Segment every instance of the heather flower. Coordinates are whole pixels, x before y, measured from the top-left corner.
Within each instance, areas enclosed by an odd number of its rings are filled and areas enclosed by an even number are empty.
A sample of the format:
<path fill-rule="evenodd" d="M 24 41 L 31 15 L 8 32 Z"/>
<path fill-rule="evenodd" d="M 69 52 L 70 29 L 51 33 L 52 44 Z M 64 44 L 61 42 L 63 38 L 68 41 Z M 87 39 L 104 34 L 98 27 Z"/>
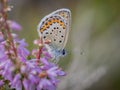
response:
<path fill-rule="evenodd" d="M 5 49 L 3 44 L 0 44 L 0 64 L 3 60 L 4 62 L 7 58 L 7 55 L 5 53 Z"/>
<path fill-rule="evenodd" d="M 2 32 L 0 32 L 0 42 L 4 41 L 4 38 Z"/>
<path fill-rule="evenodd" d="M 0 80 L 0 86 L 1 88 L 4 84 L 4 81 L 2 80 Z"/>
<path fill-rule="evenodd" d="M 65 74 L 65 72 L 56 64 L 52 62 L 52 61 L 54 57 L 54 53 L 49 50 L 47 46 L 48 46 L 47 43 L 43 43 L 42 40 L 35 40 L 34 43 L 36 46 L 37 44 L 39 48 L 37 49 L 33 49 L 32 54 L 27 48 L 28 44 L 25 41 L 25 39 L 19 40 L 17 34 L 15 34 L 11 33 L 10 29 L 12 30 L 16 30 L 18 31 L 22 29 L 22 28 L 17 22 L 9 20 L 8 19 L 7 17 L 3 17 L 1 15 L 0 23 L 2 25 L 4 25 L 0 27 L 1 32 L 0 30 L 0 87 L 1 87 L 5 84 L 9 85 L 10 87 L 10 89 L 21 90 L 55 90 L 57 89 L 57 85 L 59 82 L 58 76 L 64 76 Z M 7 3 L 9 1 L 3 0 L 2 3 L 4 7 L 0 7 L 3 9 L 4 13 L 0 12 L 0 14 L 4 16 L 5 16 L 10 9 L 10 6 L 8 11 L 8 9 L 4 11 L 5 8 L 4 5 L 8 5 L 3 3 Z M 6 79 L 7 83 L 3 81 L 5 81 Z M 5 30 L 1 30 L 1 28 L 3 29 Z M 55 56 L 57 55 L 56 53 Z M 29 58 L 30 57 L 32 58 Z"/>
<path fill-rule="evenodd" d="M 15 69 L 15 67 L 12 62 L 8 59 L 9 60 L 7 60 L 2 63 L 4 64 L 0 66 L 3 68 L 2 76 L 3 75 L 5 79 L 12 81 L 13 79 L 13 77 L 14 73 L 13 73 Z"/>
<path fill-rule="evenodd" d="M 25 90 L 30 90 L 29 85 L 31 88 L 31 82 L 25 78 L 24 77 L 23 83 Z"/>
<path fill-rule="evenodd" d="M 41 79 L 41 81 L 37 87 L 37 90 L 56 90 L 56 86 L 53 84 L 51 84 L 53 83 L 49 81 L 51 80 L 45 79 Z"/>
<path fill-rule="evenodd" d="M 21 25 L 14 21 L 8 20 L 7 22 L 10 28 L 13 30 L 19 31 L 23 29 L 22 28 Z"/>
<path fill-rule="evenodd" d="M 13 81 L 11 82 L 11 86 L 12 88 L 16 88 L 16 90 L 22 90 L 22 82 L 21 81 L 22 77 L 19 73 L 15 75 Z"/>
<path fill-rule="evenodd" d="M 18 40 L 16 41 L 15 41 L 17 49 L 18 58 L 16 59 L 17 61 L 16 63 L 12 62 L 5 53 L 6 52 L 3 44 L 0 45 L 1 50 L 0 52 L 1 54 L 0 58 L 2 62 L 0 65 L 0 68 L 2 68 L 1 73 L 0 71 L 1 74 L 5 79 L 10 81 L 11 88 L 15 88 L 17 90 L 22 90 L 22 86 L 23 87 L 26 89 L 24 90 L 47 90 L 56 90 L 57 86 L 57 85 L 59 81 L 58 77 L 60 76 L 64 76 L 65 74 L 65 72 L 60 69 L 57 65 L 51 62 L 51 58 L 52 58 L 51 54 L 49 53 L 45 47 L 42 50 L 42 56 L 39 61 L 41 62 L 38 62 L 38 59 L 34 59 L 28 60 L 27 58 L 30 53 L 26 48 L 27 44 L 26 44 L 25 40 Z"/>
<path fill-rule="evenodd" d="M 28 45 L 25 41 L 24 39 L 22 40 L 21 40 L 17 42 L 15 42 L 19 45 L 17 47 L 18 55 L 20 59 L 20 60 L 25 61 L 26 61 L 28 56 L 30 53 L 26 48 Z"/>

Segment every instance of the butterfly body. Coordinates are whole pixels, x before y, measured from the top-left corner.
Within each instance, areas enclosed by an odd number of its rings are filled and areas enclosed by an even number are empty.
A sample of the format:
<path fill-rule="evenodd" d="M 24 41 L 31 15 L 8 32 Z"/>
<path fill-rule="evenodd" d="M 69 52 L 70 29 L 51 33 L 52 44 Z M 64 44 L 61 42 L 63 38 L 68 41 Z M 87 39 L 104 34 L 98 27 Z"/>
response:
<path fill-rule="evenodd" d="M 41 39 L 42 37 L 44 43 L 45 41 L 49 40 L 52 42 L 47 45 L 50 49 L 50 51 L 52 51 L 55 57 L 58 57 L 62 55 L 61 53 L 63 53 L 64 49 L 65 46 L 67 41 L 70 27 L 71 17 L 71 13 L 69 9 L 61 9 L 57 10 L 46 16 L 41 20 L 38 26 L 38 32 L 40 36 Z"/>

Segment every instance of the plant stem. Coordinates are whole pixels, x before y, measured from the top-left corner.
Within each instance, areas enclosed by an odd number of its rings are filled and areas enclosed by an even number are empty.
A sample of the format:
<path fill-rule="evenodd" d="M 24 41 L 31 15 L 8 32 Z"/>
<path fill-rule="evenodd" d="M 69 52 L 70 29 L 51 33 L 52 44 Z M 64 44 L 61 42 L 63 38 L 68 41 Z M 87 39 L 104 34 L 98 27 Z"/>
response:
<path fill-rule="evenodd" d="M 17 49 L 15 47 L 12 35 L 10 31 L 10 30 L 9 26 L 7 22 L 8 18 L 8 7 L 9 9 L 8 4 L 8 0 L 1 0 L 2 9 L 1 12 L 3 20 L 3 22 L 2 22 L 4 26 L 3 27 L 4 30 L 2 30 L 3 32 L 4 38 L 8 40 L 10 43 L 9 49 L 10 48 L 12 47 L 12 49 L 14 52 L 15 57 L 17 57 Z M 8 49 L 8 51 L 9 51 L 9 50 Z"/>
<path fill-rule="evenodd" d="M 39 63 L 40 61 L 40 60 L 42 53 L 43 46 L 43 42 L 42 38 L 40 38 L 40 42 L 38 54 L 37 57 Z"/>

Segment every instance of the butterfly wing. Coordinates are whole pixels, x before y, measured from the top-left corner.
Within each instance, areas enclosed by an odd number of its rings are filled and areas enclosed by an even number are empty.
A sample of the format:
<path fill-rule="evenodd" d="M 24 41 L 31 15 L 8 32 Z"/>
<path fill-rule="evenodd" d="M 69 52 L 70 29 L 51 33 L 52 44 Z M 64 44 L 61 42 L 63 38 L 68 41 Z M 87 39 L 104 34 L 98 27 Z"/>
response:
<path fill-rule="evenodd" d="M 40 36 L 43 40 L 43 41 L 50 40 L 51 40 L 51 43 L 48 45 L 55 49 L 60 50 L 61 50 L 65 47 L 67 40 L 69 31 L 70 23 L 70 16 L 71 18 L 70 11 L 67 9 L 60 9 L 58 10 L 57 10 L 52 13 L 48 15 L 43 18 L 38 26 L 38 32 Z"/>
<path fill-rule="evenodd" d="M 66 34 L 65 37 L 66 35 L 64 43 L 62 50 L 64 48 L 67 42 L 68 37 L 70 28 L 71 28 L 71 11 L 68 9 L 62 8 L 64 9 L 55 10 L 57 11 L 53 12 L 53 14 L 57 14 L 64 18 L 64 19 L 66 22 Z"/>

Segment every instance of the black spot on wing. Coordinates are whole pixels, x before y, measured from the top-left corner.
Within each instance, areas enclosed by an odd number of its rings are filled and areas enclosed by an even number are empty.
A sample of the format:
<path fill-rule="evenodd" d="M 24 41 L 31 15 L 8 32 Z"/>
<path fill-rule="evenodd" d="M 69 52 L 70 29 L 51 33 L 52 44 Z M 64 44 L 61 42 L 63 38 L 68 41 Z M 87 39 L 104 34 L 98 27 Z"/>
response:
<path fill-rule="evenodd" d="M 60 40 L 59 43 L 62 43 L 62 40 Z"/>
<path fill-rule="evenodd" d="M 61 37 L 63 38 L 65 36 L 62 35 Z"/>

